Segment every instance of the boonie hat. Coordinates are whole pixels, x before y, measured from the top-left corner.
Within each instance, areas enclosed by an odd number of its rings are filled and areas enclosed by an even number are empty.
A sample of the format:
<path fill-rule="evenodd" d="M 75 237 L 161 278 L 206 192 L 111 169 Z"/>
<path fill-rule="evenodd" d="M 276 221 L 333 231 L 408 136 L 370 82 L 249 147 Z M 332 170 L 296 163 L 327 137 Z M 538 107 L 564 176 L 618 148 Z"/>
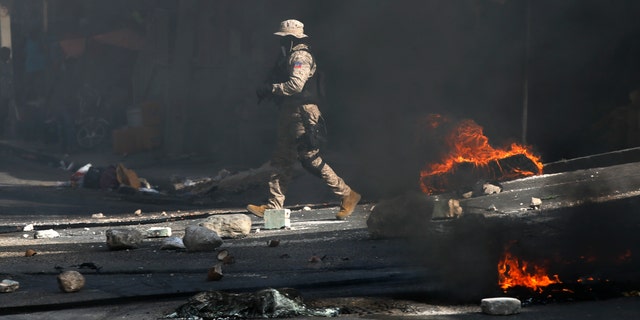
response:
<path fill-rule="evenodd" d="M 299 38 L 304 38 L 309 36 L 304 34 L 304 24 L 298 20 L 291 19 L 280 22 L 280 26 L 279 31 L 274 33 L 275 35 L 282 36 L 286 36 L 290 35 Z"/>

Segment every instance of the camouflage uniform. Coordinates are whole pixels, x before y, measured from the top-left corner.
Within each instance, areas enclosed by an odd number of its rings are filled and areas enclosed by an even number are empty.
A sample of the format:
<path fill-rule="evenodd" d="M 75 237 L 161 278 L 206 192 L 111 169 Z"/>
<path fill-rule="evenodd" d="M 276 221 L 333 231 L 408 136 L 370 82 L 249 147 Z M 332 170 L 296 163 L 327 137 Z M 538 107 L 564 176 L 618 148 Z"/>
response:
<path fill-rule="evenodd" d="M 322 178 L 335 194 L 341 197 L 349 194 L 351 189 L 320 156 L 320 151 L 317 147 L 309 146 L 305 141 L 306 128 L 317 125 L 322 113 L 316 104 L 299 104 L 294 100 L 283 99 L 279 107 L 278 130 L 277 146 L 272 157 L 271 163 L 275 170 L 269 182 L 270 192 L 269 205 L 273 208 L 283 208 L 287 186 L 292 177 L 292 169 L 296 157 L 302 163 L 304 168 L 313 174 Z M 294 96 L 302 91 L 309 78 L 313 77 L 316 71 L 316 65 L 305 44 L 300 44 L 294 47 L 288 59 L 289 78 L 286 82 L 273 84 L 273 94 L 280 96 Z M 302 112 L 308 113 L 304 116 Z"/>
<path fill-rule="evenodd" d="M 258 89 L 257 93 L 259 101 L 268 96 L 272 97 L 279 107 L 277 134 L 277 145 L 272 157 L 271 164 L 274 169 L 269 182 L 270 195 L 267 205 L 248 205 L 246 210 L 262 218 L 266 209 L 278 209 L 283 208 L 288 184 L 292 180 L 293 164 L 297 158 L 306 170 L 319 177 L 330 187 L 334 194 L 342 198 L 340 211 L 336 215 L 336 219 L 344 219 L 352 213 L 361 198 L 360 194 L 351 189 L 324 161 L 320 155 L 317 130 L 321 115 L 317 104 L 319 100 L 319 83 L 314 58 L 307 45 L 300 40 L 307 37 L 303 31 L 304 24 L 296 20 L 286 20 L 281 23 L 279 32 L 274 35 L 282 36 L 281 41 L 283 53 L 271 74 L 271 79 L 268 84 Z"/>

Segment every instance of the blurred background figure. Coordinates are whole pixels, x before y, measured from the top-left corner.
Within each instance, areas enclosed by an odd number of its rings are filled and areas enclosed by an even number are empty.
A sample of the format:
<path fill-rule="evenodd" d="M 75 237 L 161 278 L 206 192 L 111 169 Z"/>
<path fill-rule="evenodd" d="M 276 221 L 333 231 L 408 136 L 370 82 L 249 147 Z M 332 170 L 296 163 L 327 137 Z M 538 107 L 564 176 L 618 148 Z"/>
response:
<path fill-rule="evenodd" d="M 11 49 L 7 47 L 1 47 L 0 50 L 0 138 L 4 138 L 9 132 L 10 123 L 15 123 L 9 117 L 9 115 L 14 115 L 15 108 L 13 78 L 13 71 L 11 59 Z"/>

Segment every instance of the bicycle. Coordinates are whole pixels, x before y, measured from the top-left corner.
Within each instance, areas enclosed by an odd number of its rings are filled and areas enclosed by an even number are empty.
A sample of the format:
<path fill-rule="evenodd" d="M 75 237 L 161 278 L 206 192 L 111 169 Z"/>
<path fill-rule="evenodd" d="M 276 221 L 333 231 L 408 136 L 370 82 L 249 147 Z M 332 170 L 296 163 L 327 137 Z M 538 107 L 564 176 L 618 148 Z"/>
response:
<path fill-rule="evenodd" d="M 99 92 L 86 83 L 77 95 L 78 103 L 78 108 L 80 116 L 75 122 L 76 131 L 75 136 L 76 142 L 79 147 L 85 149 L 92 149 L 105 143 L 108 139 L 110 124 L 107 120 L 94 114 L 99 111 L 105 106 Z"/>

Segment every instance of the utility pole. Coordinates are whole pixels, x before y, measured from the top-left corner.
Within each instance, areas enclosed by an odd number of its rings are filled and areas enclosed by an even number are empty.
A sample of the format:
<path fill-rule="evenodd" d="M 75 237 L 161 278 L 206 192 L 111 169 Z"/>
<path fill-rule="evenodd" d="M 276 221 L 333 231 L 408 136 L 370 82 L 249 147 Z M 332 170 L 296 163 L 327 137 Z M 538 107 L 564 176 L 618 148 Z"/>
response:
<path fill-rule="evenodd" d="M 522 132 L 522 143 L 526 145 L 527 143 L 528 116 L 529 98 L 529 75 L 530 53 L 530 41 L 531 25 L 530 0 L 526 0 L 525 7 L 525 32 L 524 67 L 523 91 Z"/>

